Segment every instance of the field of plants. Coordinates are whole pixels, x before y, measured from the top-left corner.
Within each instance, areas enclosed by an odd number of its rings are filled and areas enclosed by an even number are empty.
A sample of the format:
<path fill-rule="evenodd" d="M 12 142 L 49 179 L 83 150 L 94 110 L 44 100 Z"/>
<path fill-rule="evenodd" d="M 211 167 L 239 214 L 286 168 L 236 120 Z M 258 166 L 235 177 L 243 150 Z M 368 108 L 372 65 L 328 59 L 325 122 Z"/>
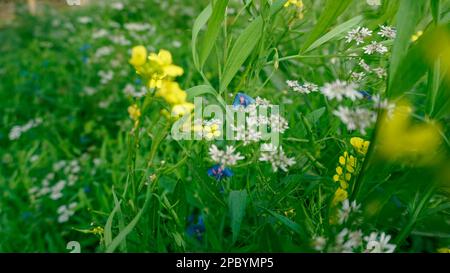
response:
<path fill-rule="evenodd" d="M 0 252 L 357 252 L 361 253 L 424 252 L 450 252 L 450 2 L 442 0 L 127 0 L 100 1 L 79 5 L 74 1 L 62 1 L 55 6 L 45 1 L 37 1 L 37 12 L 31 15 L 25 1 L 14 1 L 14 19 L 0 24 Z"/>

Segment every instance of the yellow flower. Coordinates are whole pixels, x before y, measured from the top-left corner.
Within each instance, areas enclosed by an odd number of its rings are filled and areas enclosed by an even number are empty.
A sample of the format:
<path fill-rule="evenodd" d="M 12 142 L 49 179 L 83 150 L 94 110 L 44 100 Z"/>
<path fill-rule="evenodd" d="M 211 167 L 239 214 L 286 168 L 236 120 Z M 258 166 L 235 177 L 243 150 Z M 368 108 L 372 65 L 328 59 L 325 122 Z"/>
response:
<path fill-rule="evenodd" d="M 137 121 L 140 117 L 141 116 L 141 112 L 137 105 L 135 104 L 133 105 L 128 107 L 128 111 L 129 115 L 132 120 Z"/>
<path fill-rule="evenodd" d="M 161 84 L 160 89 L 158 89 L 155 95 L 164 98 L 169 104 L 173 105 L 185 103 L 187 95 L 186 92 L 181 89 L 178 83 L 169 81 L 165 81 Z"/>
<path fill-rule="evenodd" d="M 130 60 L 129 61 L 133 66 L 137 67 L 141 66 L 145 64 L 147 59 L 147 51 L 145 47 L 141 45 L 140 46 L 136 46 L 132 48 L 132 55 Z"/>
<path fill-rule="evenodd" d="M 182 68 L 178 66 L 172 64 L 172 56 L 170 52 L 166 50 L 162 49 L 161 49 L 158 54 L 154 53 L 151 53 L 148 58 L 150 61 L 155 63 L 160 67 L 162 71 L 164 76 L 163 77 L 169 76 L 170 77 L 174 77 L 181 76 L 184 72 Z"/>
<path fill-rule="evenodd" d="M 172 117 L 177 118 L 178 118 L 187 114 L 190 114 L 194 108 L 194 104 L 188 102 L 184 102 L 173 106 L 171 111 Z"/>
<path fill-rule="evenodd" d="M 302 8 L 303 6 L 303 4 L 302 0 L 286 0 L 288 1 L 284 4 L 284 8 L 285 6 L 286 8 L 290 6 L 291 4 L 294 5 L 298 8 Z"/>
<path fill-rule="evenodd" d="M 367 153 L 370 142 L 358 137 L 354 137 L 350 139 L 350 143 L 359 154 L 364 155 Z"/>
<path fill-rule="evenodd" d="M 205 138 L 208 140 L 210 140 L 214 138 L 218 137 L 221 135 L 221 131 L 219 129 L 219 125 L 217 124 L 213 124 L 211 125 L 205 125 L 203 129 Z"/>
<path fill-rule="evenodd" d="M 423 31 L 417 31 L 413 36 L 412 34 L 411 41 L 413 42 L 417 41 L 420 37 L 421 35 L 422 37 Z"/>
<path fill-rule="evenodd" d="M 348 154 L 348 152 L 344 152 L 344 155 L 339 157 L 339 163 L 343 166 L 345 166 L 347 171 L 351 173 L 353 173 L 355 172 L 356 162 L 356 158 L 353 156 Z"/>
<path fill-rule="evenodd" d="M 391 117 L 386 116 L 382 117 L 378 137 L 380 145 L 378 150 L 381 156 L 391 160 L 400 160 L 415 161 L 418 163 L 429 163 L 433 157 L 433 153 L 437 150 L 441 142 L 441 137 L 439 132 L 440 126 L 433 122 L 427 122 L 415 125 L 411 125 L 410 118 L 412 110 L 408 103 L 404 102 L 400 102 L 394 110 Z"/>
<path fill-rule="evenodd" d="M 437 249 L 437 252 L 440 253 L 450 253 L 450 248 L 441 248 Z"/>
<path fill-rule="evenodd" d="M 335 193 L 334 196 L 332 203 L 334 206 L 343 201 L 347 199 L 348 197 L 348 192 L 345 190 L 341 188 L 338 188 Z"/>

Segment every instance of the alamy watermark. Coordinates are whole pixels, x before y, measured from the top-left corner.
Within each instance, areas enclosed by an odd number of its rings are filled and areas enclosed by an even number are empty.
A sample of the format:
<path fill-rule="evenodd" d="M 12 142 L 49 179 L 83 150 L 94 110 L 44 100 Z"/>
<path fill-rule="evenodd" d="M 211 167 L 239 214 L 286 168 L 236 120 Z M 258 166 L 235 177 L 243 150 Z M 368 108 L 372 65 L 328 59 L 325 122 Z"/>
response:
<path fill-rule="evenodd" d="M 267 144 L 270 143 L 274 147 L 278 147 L 280 142 L 280 133 L 287 129 L 287 122 L 280 114 L 280 106 L 267 103 L 254 103 L 246 106 L 238 105 L 226 105 L 224 108 L 219 105 L 212 104 L 204 106 L 203 98 L 197 96 L 194 100 L 194 108 L 193 113 L 185 115 L 178 119 L 173 125 L 171 131 L 171 137 L 176 140 L 200 140 L 204 139 L 209 140 L 220 140 L 243 141 L 245 145 L 252 142 L 258 142 L 262 141 Z M 173 112 L 171 116 L 177 116 Z M 187 108 L 185 112 L 190 112 Z"/>

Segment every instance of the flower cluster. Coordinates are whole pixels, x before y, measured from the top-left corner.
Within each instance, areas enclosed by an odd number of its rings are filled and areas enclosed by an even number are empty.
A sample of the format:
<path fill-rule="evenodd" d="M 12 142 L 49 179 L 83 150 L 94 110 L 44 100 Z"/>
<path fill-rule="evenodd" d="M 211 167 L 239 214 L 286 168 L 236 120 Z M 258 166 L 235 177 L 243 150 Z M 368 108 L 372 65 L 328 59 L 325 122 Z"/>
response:
<path fill-rule="evenodd" d="M 31 129 L 36 127 L 42 124 L 43 120 L 41 118 L 37 118 L 32 120 L 21 126 L 19 125 L 13 126 L 9 133 L 9 139 L 11 140 L 15 140 L 20 138 L 22 134 L 30 130 Z"/>
<path fill-rule="evenodd" d="M 288 171 L 288 167 L 289 167 L 295 164 L 296 162 L 294 158 L 290 158 L 286 156 L 281 146 L 275 146 L 272 144 L 263 144 L 261 147 L 261 154 L 259 160 L 261 161 L 268 162 L 271 164 L 273 172 L 277 172 L 279 168 L 280 169 L 286 172 Z"/>
<path fill-rule="evenodd" d="M 152 89 L 156 89 L 155 95 L 164 99 L 167 103 L 171 105 L 171 112 L 172 116 L 179 117 L 189 113 L 193 110 L 194 105 L 186 100 L 187 99 L 187 95 L 185 91 L 181 89 L 178 83 L 173 80 L 177 77 L 181 76 L 184 72 L 182 68 L 173 64 L 171 52 L 161 49 L 158 54 L 154 53 L 147 54 L 147 50 L 143 45 L 133 47 L 131 59 L 129 61 L 134 67 L 138 75 L 140 75 L 146 82 L 148 87 Z M 162 113 L 169 117 L 170 117 L 169 112 L 165 111 Z"/>
<path fill-rule="evenodd" d="M 358 159 L 354 156 L 345 151 L 339 158 L 338 165 L 335 170 L 337 170 L 333 177 L 333 182 L 339 183 L 339 187 L 336 191 L 333 198 L 332 204 L 335 206 L 339 203 L 342 202 L 348 198 L 348 194 L 347 190 L 350 182 L 353 176 L 357 175 L 357 167 Z M 370 142 L 358 137 L 354 137 L 350 139 L 350 143 L 354 149 L 362 158 L 366 155 Z"/>
<path fill-rule="evenodd" d="M 218 180 L 220 180 L 227 177 L 231 177 L 233 174 L 231 170 L 227 167 L 236 165 L 237 161 L 244 159 L 239 152 L 235 153 L 235 148 L 232 146 L 226 146 L 226 150 L 220 150 L 214 143 L 209 149 L 209 154 L 212 160 L 216 163 L 218 163 L 208 170 L 208 175 L 214 177 Z"/>
<path fill-rule="evenodd" d="M 297 81 L 290 80 L 286 81 L 286 83 L 293 91 L 304 94 L 308 94 L 312 92 L 316 92 L 320 90 L 319 89 L 317 85 L 309 82 L 305 82 L 302 84 L 301 84 Z"/>

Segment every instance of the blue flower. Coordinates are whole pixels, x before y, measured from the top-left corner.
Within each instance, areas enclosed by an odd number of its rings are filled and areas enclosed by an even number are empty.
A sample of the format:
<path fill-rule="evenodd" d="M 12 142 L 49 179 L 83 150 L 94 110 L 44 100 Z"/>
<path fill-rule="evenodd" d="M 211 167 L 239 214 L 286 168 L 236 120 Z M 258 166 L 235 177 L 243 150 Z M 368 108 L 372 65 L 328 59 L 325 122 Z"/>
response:
<path fill-rule="evenodd" d="M 207 171 L 209 176 L 213 176 L 214 177 L 218 180 L 222 180 L 221 179 L 233 176 L 231 169 L 224 167 L 218 164 L 216 164 Z"/>
<path fill-rule="evenodd" d="M 194 215 L 190 215 L 188 218 L 188 224 L 189 224 L 186 231 L 188 235 L 189 236 L 194 237 L 198 240 L 201 241 L 203 237 L 203 234 L 206 230 L 202 215 L 199 215 L 197 218 L 197 222 L 195 222 L 195 217 Z"/>
<path fill-rule="evenodd" d="M 82 52 L 84 52 L 91 48 L 91 45 L 89 44 L 84 44 L 78 49 Z"/>
<path fill-rule="evenodd" d="M 372 96 L 369 92 L 365 91 L 358 91 L 362 96 L 363 94 L 363 98 L 370 100 L 372 99 Z"/>
<path fill-rule="evenodd" d="M 244 108 L 253 103 L 255 103 L 255 100 L 249 96 L 243 93 L 239 92 L 238 92 L 235 97 L 233 103 L 234 108 L 236 108 L 240 106 L 243 106 Z"/>

